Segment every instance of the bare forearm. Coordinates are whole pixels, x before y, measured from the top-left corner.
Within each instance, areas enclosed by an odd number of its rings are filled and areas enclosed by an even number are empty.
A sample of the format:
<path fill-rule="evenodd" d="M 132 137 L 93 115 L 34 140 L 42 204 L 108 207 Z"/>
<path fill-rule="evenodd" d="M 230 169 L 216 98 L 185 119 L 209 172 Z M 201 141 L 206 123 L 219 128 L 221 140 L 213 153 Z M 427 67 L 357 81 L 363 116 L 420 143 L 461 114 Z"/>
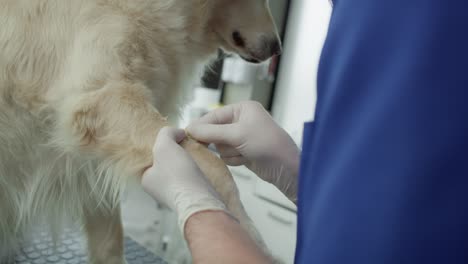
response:
<path fill-rule="evenodd" d="M 188 219 L 185 228 L 185 233 L 193 258 L 193 263 L 248 263 L 271 263 L 271 260 L 266 256 L 261 251 L 248 235 L 236 221 L 224 212 L 219 211 L 206 211 L 194 215 Z"/>

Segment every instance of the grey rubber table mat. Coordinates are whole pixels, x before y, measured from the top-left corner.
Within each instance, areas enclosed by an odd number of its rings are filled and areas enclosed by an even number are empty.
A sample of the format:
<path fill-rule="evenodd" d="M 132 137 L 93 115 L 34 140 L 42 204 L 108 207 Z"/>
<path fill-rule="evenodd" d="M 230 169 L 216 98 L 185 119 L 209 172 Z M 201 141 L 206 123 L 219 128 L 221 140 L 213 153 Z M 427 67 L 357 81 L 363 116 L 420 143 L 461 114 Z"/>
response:
<path fill-rule="evenodd" d="M 61 243 L 56 247 L 53 246 L 52 239 L 44 232 L 39 232 L 30 243 L 24 246 L 15 259 L 13 263 L 18 264 L 84 264 L 88 263 L 85 248 L 85 244 L 83 238 L 79 232 L 68 231 L 63 234 Z M 125 238 L 125 253 L 128 264 L 167 264 L 167 263 L 147 250 L 136 242 L 129 238 Z"/>

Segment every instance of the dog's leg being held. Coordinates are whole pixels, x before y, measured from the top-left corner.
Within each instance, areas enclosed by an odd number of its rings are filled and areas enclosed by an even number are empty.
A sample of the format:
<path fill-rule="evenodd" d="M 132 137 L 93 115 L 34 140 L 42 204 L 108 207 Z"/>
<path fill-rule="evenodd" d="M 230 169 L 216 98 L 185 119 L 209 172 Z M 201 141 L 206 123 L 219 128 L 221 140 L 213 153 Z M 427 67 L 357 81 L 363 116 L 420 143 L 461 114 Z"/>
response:
<path fill-rule="evenodd" d="M 140 177 L 143 173 L 144 169 L 152 165 L 152 150 L 157 134 L 161 128 L 169 124 L 151 104 L 151 95 L 146 87 L 140 84 L 131 84 L 123 82 L 113 82 L 98 90 L 90 92 L 63 102 L 62 113 L 66 113 L 58 124 L 63 126 L 58 128 L 63 134 L 59 136 L 76 147 L 85 152 L 95 156 L 103 165 L 101 171 L 109 170 L 100 174 L 105 175 L 100 183 L 111 188 L 120 183 L 119 177 Z M 250 233 L 254 239 L 262 246 L 261 238 L 255 233 L 250 220 L 243 209 L 238 193 L 237 188 L 229 171 L 223 162 L 202 145 L 188 139 L 182 145 L 193 157 L 233 214 Z"/>
<path fill-rule="evenodd" d="M 86 157 L 96 164 L 97 171 L 91 175 L 86 175 L 91 194 L 85 194 L 91 200 L 83 205 L 85 229 L 87 235 L 90 263 L 95 264 L 107 263 L 118 264 L 125 263 L 123 251 L 123 236 L 119 206 L 119 196 L 122 185 L 130 177 L 138 178 L 143 173 L 144 169 L 152 164 L 152 148 L 159 129 L 166 124 L 164 119 L 150 104 L 150 96 L 147 88 L 142 85 L 123 82 L 112 82 L 99 89 L 82 93 L 77 96 L 68 96 L 63 99 L 56 110 L 59 114 L 56 125 L 55 143 L 66 152 L 71 154 L 78 153 L 80 157 Z"/>
<path fill-rule="evenodd" d="M 190 139 L 182 142 L 182 146 L 189 152 L 197 164 L 223 200 L 232 215 L 237 218 L 243 227 L 257 244 L 260 247 L 264 250 L 266 254 L 270 254 L 262 238 L 254 226 L 252 221 L 246 213 L 244 208 L 241 202 L 238 190 L 232 175 L 224 162 L 204 146 Z"/>
<path fill-rule="evenodd" d="M 76 97 L 68 97 L 61 103 L 60 114 L 56 130 L 59 143 L 64 142 L 63 147 L 71 152 L 78 151 L 89 155 L 100 162 L 99 174 L 103 177 L 98 184 L 110 187 L 115 183 L 109 178 L 116 178 L 118 174 L 122 177 L 138 177 L 142 175 L 144 169 L 152 164 L 152 147 L 159 130 L 168 123 L 165 120 L 151 104 L 151 94 L 145 86 L 140 84 L 131 84 L 124 82 L 112 82 L 97 90 L 84 93 Z M 112 173 L 105 173 L 111 169 Z"/>

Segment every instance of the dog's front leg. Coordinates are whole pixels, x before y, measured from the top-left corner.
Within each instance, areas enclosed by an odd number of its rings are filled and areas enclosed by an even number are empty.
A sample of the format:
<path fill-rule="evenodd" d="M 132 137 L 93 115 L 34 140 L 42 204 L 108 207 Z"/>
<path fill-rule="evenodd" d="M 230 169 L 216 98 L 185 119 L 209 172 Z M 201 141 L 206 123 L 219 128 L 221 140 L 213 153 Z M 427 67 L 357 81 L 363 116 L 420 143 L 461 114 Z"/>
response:
<path fill-rule="evenodd" d="M 102 209 L 95 209 L 85 208 L 84 223 L 88 244 L 89 263 L 94 264 L 122 264 L 126 263 L 124 257 L 124 251 L 123 232 L 120 214 L 120 210 L 118 207 L 112 210 Z"/>
<path fill-rule="evenodd" d="M 65 98 L 57 110 L 60 114 L 57 124 L 57 142 L 62 143 L 66 151 L 73 153 L 79 153 L 83 156 L 89 157 L 99 161 L 99 174 L 102 178 L 100 184 L 109 188 L 116 187 L 111 185 L 119 183 L 113 180 L 131 177 L 140 177 L 145 169 L 152 164 L 152 150 L 158 131 L 168 124 L 165 118 L 152 106 L 151 93 L 144 85 L 119 81 L 114 81 L 97 90 L 82 93 L 78 96 Z M 110 191 L 101 189 L 98 191 Z"/>
<path fill-rule="evenodd" d="M 166 119 L 153 107 L 150 92 L 144 85 L 121 82 L 113 82 L 98 90 L 86 93 L 74 98 L 69 98 L 63 101 L 61 112 L 64 116 L 58 121 L 59 142 L 66 142 L 65 148 L 74 148 L 70 151 L 83 153 L 97 158 L 102 165 L 100 170 L 103 177 L 99 183 L 108 188 L 103 191 L 113 197 L 122 178 L 127 177 L 139 178 L 147 167 L 152 165 L 152 150 L 157 134 L 161 128 L 168 125 Z M 205 147 L 188 138 L 182 145 L 193 157 L 233 214 L 258 242 L 262 244 L 260 238 L 253 227 L 241 204 L 236 186 L 230 173 L 225 164 Z"/>
<path fill-rule="evenodd" d="M 88 244 L 90 263 L 95 264 L 120 264 L 125 263 L 123 248 L 123 236 L 119 206 L 119 193 L 121 185 L 128 178 L 137 178 L 141 176 L 145 168 L 152 165 L 152 150 L 158 130 L 168 124 L 165 120 L 154 108 L 151 104 L 151 96 L 145 86 L 123 82 L 112 82 L 99 89 L 64 98 L 56 111 L 58 115 L 55 141 L 64 151 L 81 158 L 88 159 L 97 166 L 97 171 L 93 174 L 87 176 L 91 193 L 85 195 L 84 212 L 84 221 Z"/>

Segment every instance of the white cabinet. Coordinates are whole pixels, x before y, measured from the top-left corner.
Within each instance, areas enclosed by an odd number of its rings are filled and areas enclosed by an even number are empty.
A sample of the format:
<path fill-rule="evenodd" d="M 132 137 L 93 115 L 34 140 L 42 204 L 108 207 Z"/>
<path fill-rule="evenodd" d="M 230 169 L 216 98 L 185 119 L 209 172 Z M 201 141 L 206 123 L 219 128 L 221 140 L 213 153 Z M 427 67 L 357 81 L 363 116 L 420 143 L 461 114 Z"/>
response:
<path fill-rule="evenodd" d="M 294 262 L 296 236 L 297 216 L 295 212 L 295 205 L 292 203 L 274 187 L 258 179 L 254 174 L 244 167 L 236 167 L 231 169 L 240 192 L 241 199 L 247 212 L 265 241 L 265 242 L 275 257 L 287 264 Z"/>

